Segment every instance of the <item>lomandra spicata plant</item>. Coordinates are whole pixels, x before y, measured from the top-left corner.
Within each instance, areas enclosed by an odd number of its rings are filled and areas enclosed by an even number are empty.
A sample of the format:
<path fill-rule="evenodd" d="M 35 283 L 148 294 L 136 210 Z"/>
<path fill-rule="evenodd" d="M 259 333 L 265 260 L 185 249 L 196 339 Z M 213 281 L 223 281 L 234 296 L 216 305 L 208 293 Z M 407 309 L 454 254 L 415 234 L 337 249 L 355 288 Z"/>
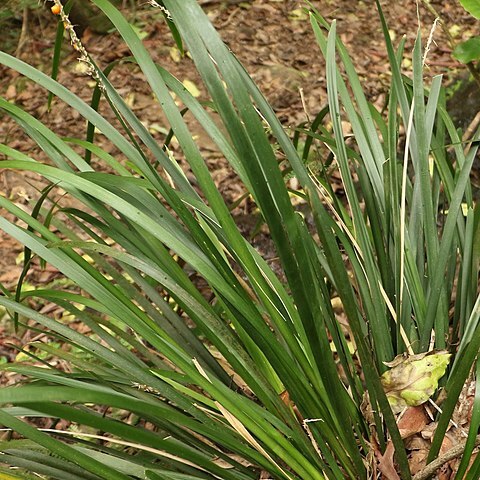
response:
<path fill-rule="evenodd" d="M 113 22 L 146 78 L 173 132 L 196 182 L 195 189 L 168 146 L 157 142 L 76 39 L 63 6 L 55 0 L 62 21 L 88 70 L 120 122 L 113 126 L 93 108 L 53 79 L 12 56 L 0 52 L 0 62 L 42 86 L 89 121 L 88 133 L 79 132 L 78 138 L 63 138 L 15 105 L 0 99 L 0 108 L 14 119 L 50 158 L 46 164 L 3 144 L 1 168 L 39 173 L 49 185 L 28 213 L 6 197 L 0 203 L 7 215 L 0 219 L 0 227 L 25 246 L 25 268 L 15 293 L 4 288 L 0 301 L 19 327 L 31 329 L 56 342 L 41 341 L 29 344 L 30 366 L 26 361 L 3 367 L 30 380 L 0 391 L 0 421 L 13 437 L 0 443 L 3 474 L 9 478 L 114 479 L 340 479 L 411 478 L 411 467 L 399 428 L 397 410 L 422 409 L 424 401 L 436 401 L 438 381 L 444 392 L 427 461 L 436 459 L 465 380 L 475 379 L 476 357 L 480 346 L 478 281 L 479 217 L 469 178 L 478 145 L 478 132 L 464 144 L 446 112 L 439 76 L 424 85 L 422 39 L 418 36 L 413 54 L 413 78 L 401 75 L 402 42 L 395 51 L 379 9 L 392 75 L 385 116 L 367 101 L 345 48 L 337 37 L 335 21 L 330 25 L 311 7 L 310 20 L 326 65 L 328 107 L 301 134 L 307 135 L 300 152 L 251 78 L 224 44 L 195 0 L 150 2 L 165 14 L 177 42 L 188 49 L 211 99 L 210 109 L 196 100 L 179 81 L 154 62 L 129 22 L 106 0 L 92 0 Z M 283 270 L 280 279 L 244 236 L 212 179 L 203 154 L 182 115 L 184 107 L 196 119 L 227 160 L 264 219 Z M 480 456 L 468 466 L 480 422 L 477 394 L 465 441 L 460 444 L 458 478 L 479 478 Z M 60 271 L 68 281 L 25 289 L 24 277 L 36 257 Z M 81 330 L 29 307 L 44 302 L 57 305 L 83 325 Z M 313 143 L 333 155 L 334 163 L 314 169 L 305 160 Z M 122 153 L 114 158 L 91 140 L 94 127 Z M 346 197 L 337 197 L 328 178 L 332 167 L 340 172 Z M 286 187 L 285 176 L 294 173 L 300 186 L 295 192 Z M 346 143 L 340 122 L 349 122 L 353 133 Z M 51 429 L 39 428 L 37 418 L 50 419 Z M 332 300 L 342 309 L 345 322 L 335 315 Z M 69 368 L 53 368 L 53 358 L 60 358 Z M 64 195 L 74 198 L 76 207 L 64 207 Z M 415 478 L 426 478 L 430 473 L 422 468 Z M 287 162 L 278 162 L 279 150 Z M 302 202 L 302 215 L 295 209 Z"/>

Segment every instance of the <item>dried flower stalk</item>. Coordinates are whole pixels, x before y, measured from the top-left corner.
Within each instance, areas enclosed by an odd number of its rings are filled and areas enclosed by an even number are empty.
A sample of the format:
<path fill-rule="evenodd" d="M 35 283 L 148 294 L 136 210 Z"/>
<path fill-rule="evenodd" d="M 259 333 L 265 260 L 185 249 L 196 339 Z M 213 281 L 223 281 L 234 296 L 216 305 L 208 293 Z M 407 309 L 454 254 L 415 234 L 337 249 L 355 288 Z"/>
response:
<path fill-rule="evenodd" d="M 64 10 L 63 5 L 60 0 L 52 0 L 55 6 L 60 9 L 58 13 L 70 38 L 70 42 L 75 51 L 79 53 L 78 61 L 84 63 L 87 67 L 86 74 L 93 78 L 96 82 L 99 88 L 105 93 L 105 88 L 95 66 L 90 57 L 87 51 L 81 42 L 74 29 L 73 25 Z"/>
<path fill-rule="evenodd" d="M 171 14 L 170 14 L 169 10 L 165 8 L 165 7 L 154 0 L 148 0 L 148 3 L 152 6 L 161 10 L 167 19 L 172 20 Z"/>

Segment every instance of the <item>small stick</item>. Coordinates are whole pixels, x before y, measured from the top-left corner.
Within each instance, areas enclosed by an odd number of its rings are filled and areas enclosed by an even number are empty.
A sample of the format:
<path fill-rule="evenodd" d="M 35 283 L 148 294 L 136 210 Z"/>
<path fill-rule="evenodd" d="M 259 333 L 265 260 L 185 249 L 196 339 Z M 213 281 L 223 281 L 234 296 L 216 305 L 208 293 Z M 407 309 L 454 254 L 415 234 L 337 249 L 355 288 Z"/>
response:
<path fill-rule="evenodd" d="M 24 46 L 28 38 L 29 24 L 29 7 L 25 6 L 23 10 L 22 21 L 22 26 L 19 40 L 15 54 L 19 58 L 21 54 Z"/>
<path fill-rule="evenodd" d="M 480 123 L 480 111 L 479 111 L 465 131 L 465 132 L 462 139 L 466 143 L 473 135 L 477 129 Z M 465 154 L 467 154 L 470 148 L 470 145 L 468 145 L 465 150 Z"/>
<path fill-rule="evenodd" d="M 437 470 L 445 464 L 454 459 L 459 457 L 463 454 L 466 444 L 466 439 L 464 442 L 460 443 L 449 450 L 443 455 L 439 457 L 427 465 L 414 476 L 412 480 L 427 480 Z M 475 440 L 475 447 L 478 447 L 480 444 L 480 435 L 478 435 Z"/>

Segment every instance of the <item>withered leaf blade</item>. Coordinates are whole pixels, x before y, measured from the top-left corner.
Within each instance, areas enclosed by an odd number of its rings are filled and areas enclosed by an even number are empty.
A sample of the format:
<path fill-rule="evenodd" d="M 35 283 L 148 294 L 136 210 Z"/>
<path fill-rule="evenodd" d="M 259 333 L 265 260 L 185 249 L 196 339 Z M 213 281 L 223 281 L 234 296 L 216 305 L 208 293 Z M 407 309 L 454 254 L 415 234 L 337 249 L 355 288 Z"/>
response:
<path fill-rule="evenodd" d="M 397 413 L 401 411 L 408 406 L 417 406 L 426 402 L 433 394 L 437 388 L 439 379 L 444 375 L 450 359 L 451 354 L 444 350 L 434 351 L 409 356 L 404 354 L 398 356 L 392 361 L 384 364 L 392 368 L 381 376 L 381 381 L 393 411 Z"/>

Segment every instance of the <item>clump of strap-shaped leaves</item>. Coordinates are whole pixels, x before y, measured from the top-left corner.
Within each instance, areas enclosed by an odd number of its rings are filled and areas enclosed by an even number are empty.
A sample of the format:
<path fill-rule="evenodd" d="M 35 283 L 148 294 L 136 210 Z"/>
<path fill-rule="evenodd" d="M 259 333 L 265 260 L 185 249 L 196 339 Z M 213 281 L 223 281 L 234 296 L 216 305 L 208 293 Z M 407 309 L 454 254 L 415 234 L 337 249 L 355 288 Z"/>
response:
<path fill-rule="evenodd" d="M 375 461 L 370 452 L 373 431 L 381 449 L 392 439 L 401 478 L 411 478 L 406 453 L 380 377 L 396 354 L 428 352 L 431 348 L 450 349 L 453 356 L 443 386 L 448 392 L 428 460 L 436 457 L 457 399 L 480 346 L 477 282 L 478 248 L 478 212 L 473 201 L 469 175 L 478 144 L 464 145 L 446 112 L 439 76 L 427 87 L 423 84 L 421 38 L 416 39 L 412 80 L 401 75 L 402 42 L 395 51 L 381 13 L 392 74 L 386 116 L 368 103 L 347 52 L 331 26 L 312 8 L 309 17 L 326 64 L 330 126 L 323 122 L 326 110 L 305 130 L 304 151 L 299 151 L 254 83 L 223 42 L 195 0 L 163 0 L 178 42 L 181 35 L 203 81 L 217 116 L 191 96 L 179 81 L 155 63 L 128 22 L 107 0 L 92 0 L 112 21 L 144 74 L 197 181 L 194 189 L 172 154 L 156 141 L 100 70 L 92 62 L 93 74 L 120 121 L 119 130 L 64 86 L 19 60 L 0 52 L 0 62 L 38 83 L 89 121 L 88 137 L 62 138 L 15 105 L 0 99 L 0 108 L 13 118 L 51 159 L 45 164 L 2 144 L 0 168 L 35 172 L 51 183 L 29 214 L 2 196 L 0 206 L 12 215 L 0 218 L 0 228 L 23 244 L 27 263 L 36 257 L 58 269 L 69 281 L 52 286 L 4 291 L 0 302 L 20 325 L 45 334 L 57 343 L 38 342 L 28 346 L 33 362 L 5 366 L 32 381 L 0 390 L 0 424 L 16 432 L 15 439 L 0 443 L 2 469 L 12 477 L 37 478 L 34 474 L 60 479 L 257 479 L 366 479 Z M 202 127 L 227 160 L 264 218 L 286 279 L 284 284 L 243 236 L 217 188 L 172 92 Z M 335 196 L 325 167 L 312 171 L 304 160 L 315 142 L 330 149 L 344 184 L 346 199 Z M 28 307 L 29 301 L 54 303 L 87 327 L 89 334 Z M 114 158 L 92 141 L 92 125 L 122 153 Z M 62 207 L 61 200 L 45 207 L 59 187 L 85 208 Z M 300 185 L 297 191 L 288 190 L 281 167 L 287 163 Z M 472 451 L 480 418 L 474 414 L 464 457 Z M 340 298 L 349 333 L 337 319 L 330 299 Z M 296 212 L 291 195 L 300 197 L 308 208 L 308 216 Z M 70 372 L 48 366 L 54 356 L 70 365 Z M 351 124 L 353 134 L 347 145 L 342 132 L 342 118 Z M 36 428 L 35 417 L 51 418 L 51 429 Z M 90 158 L 108 164 L 110 173 L 94 170 Z M 363 411 L 368 398 L 374 425 L 369 425 Z M 281 150 L 287 162 L 278 163 L 277 152 Z"/>

